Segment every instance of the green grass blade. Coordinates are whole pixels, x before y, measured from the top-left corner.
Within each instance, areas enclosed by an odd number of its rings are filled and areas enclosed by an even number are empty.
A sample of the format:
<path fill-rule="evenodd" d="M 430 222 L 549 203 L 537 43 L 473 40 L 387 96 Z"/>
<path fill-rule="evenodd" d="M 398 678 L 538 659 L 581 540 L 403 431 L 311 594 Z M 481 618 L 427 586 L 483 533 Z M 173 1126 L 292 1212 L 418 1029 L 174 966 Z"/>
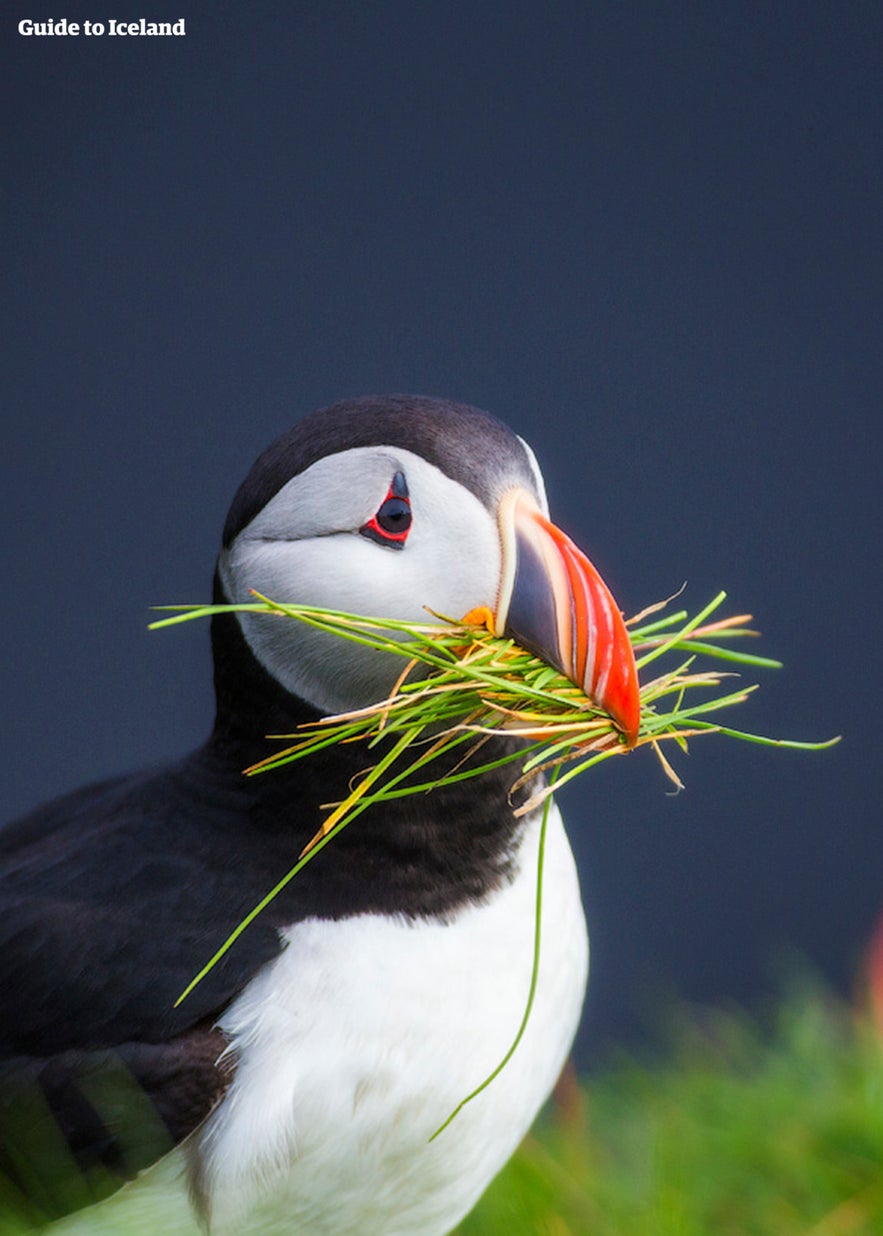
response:
<path fill-rule="evenodd" d="M 546 836 L 552 799 L 551 792 L 545 802 L 542 814 L 538 844 L 533 952 L 530 982 L 524 1011 L 521 1022 L 509 1048 L 496 1067 L 476 1088 L 463 1098 L 428 1140 L 433 1142 L 447 1129 L 465 1107 L 492 1084 L 499 1077 L 514 1055 L 522 1040 L 532 1013 L 539 977 L 542 935 L 543 883 Z M 557 770 L 556 769 L 550 782 L 553 787 Z"/>

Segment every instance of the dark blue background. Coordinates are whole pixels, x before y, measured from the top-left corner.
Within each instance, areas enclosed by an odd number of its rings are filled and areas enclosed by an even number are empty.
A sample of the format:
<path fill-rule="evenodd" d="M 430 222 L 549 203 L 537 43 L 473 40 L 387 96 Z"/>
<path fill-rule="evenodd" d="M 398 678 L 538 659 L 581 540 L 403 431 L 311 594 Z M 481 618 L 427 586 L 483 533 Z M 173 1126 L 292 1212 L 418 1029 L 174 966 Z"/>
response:
<path fill-rule="evenodd" d="M 771 987 L 771 962 L 792 946 L 846 989 L 883 896 L 879 720 L 881 313 L 881 8 L 875 3 L 754 5 L 570 3 L 172 3 L 106 12 L 74 1 L 54 16 L 187 21 L 186 39 L 20 38 L 17 18 L 47 16 L 23 5 L 4 18 L 3 289 L 3 812 L 10 816 L 89 779 L 168 757 L 201 740 L 212 715 L 206 628 L 147 634 L 150 604 L 206 599 L 226 504 L 259 449 L 304 412 L 346 395 L 393 390 L 452 395 L 492 410 L 532 441 L 546 472 L 554 514 L 592 556 L 629 612 L 687 583 L 693 610 L 725 586 L 735 608 L 754 611 L 768 652 L 786 661 L 737 720 L 774 736 L 846 738 L 835 751 L 809 756 L 704 739 L 676 761 L 688 790 L 674 799 L 649 752 L 603 766 L 565 795 L 593 934 L 593 972 L 582 1047 L 588 1061 L 608 1038 L 632 1038 L 658 992 L 754 1000 Z"/>

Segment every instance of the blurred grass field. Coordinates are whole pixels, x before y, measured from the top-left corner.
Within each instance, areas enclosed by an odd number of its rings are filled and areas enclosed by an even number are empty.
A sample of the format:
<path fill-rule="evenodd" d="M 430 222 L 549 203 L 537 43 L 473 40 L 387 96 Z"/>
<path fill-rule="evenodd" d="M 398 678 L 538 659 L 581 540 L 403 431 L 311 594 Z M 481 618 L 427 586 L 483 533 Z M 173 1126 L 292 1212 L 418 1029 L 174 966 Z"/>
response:
<path fill-rule="evenodd" d="M 672 1013 L 666 1047 L 657 1049 L 652 1062 L 620 1057 L 586 1080 L 569 1079 L 521 1149 L 458 1231 L 458 1236 L 879 1236 L 883 1231 L 883 1044 L 873 1023 L 817 985 L 803 981 L 782 997 L 762 1023 L 738 1011 L 681 1008 Z M 116 1198 L 45 1229 L 0 1212 L 0 1234 L 11 1236 L 40 1229 L 63 1236 L 191 1236 L 199 1231 L 170 1189 L 168 1205 L 141 1216 Z M 287 1230 L 283 1221 L 254 1228 L 256 1236 Z"/>
<path fill-rule="evenodd" d="M 764 1029 L 741 1012 L 681 1011 L 676 1017 L 669 1052 L 654 1065 L 624 1059 L 582 1085 L 577 1102 L 541 1122 L 459 1232 L 459 1236 L 534 1233 L 544 1236 L 879 1236 L 883 1231 L 883 1049 L 877 1028 L 815 985 L 801 984 L 779 1003 Z"/>

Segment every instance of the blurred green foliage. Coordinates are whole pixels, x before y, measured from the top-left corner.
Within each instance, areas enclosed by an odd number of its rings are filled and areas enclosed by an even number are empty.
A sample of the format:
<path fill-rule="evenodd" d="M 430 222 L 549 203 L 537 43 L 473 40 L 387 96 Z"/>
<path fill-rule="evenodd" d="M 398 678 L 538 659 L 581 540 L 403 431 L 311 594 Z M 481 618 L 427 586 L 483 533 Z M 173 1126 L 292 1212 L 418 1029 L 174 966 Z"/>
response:
<path fill-rule="evenodd" d="M 578 1099 L 540 1123 L 458 1232 L 460 1236 L 486 1236 L 490 1233 L 541 1236 L 879 1236 L 883 1231 L 883 1046 L 877 1029 L 816 987 L 800 985 L 778 1007 L 765 1032 L 742 1012 L 680 1011 L 674 1019 L 670 1053 L 656 1066 L 624 1059 L 583 1085 Z"/>

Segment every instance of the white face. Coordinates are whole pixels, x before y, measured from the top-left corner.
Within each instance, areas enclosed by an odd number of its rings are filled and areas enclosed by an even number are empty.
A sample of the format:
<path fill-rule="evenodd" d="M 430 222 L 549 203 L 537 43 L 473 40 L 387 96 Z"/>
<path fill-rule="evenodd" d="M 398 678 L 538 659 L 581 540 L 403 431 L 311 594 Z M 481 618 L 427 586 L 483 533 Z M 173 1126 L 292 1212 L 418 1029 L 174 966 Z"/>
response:
<path fill-rule="evenodd" d="M 224 589 L 231 603 L 249 602 L 251 588 L 275 600 L 315 605 L 358 613 L 416 621 L 428 620 L 426 608 L 457 619 L 476 606 L 496 607 L 502 569 L 500 536 L 495 518 L 475 495 L 419 456 L 400 448 L 376 446 L 350 449 L 321 459 L 288 482 L 220 555 L 219 568 Z M 273 615 L 239 615 L 246 639 L 260 662 L 287 689 L 325 713 L 344 711 L 385 699 L 405 664 L 401 659 L 369 650 Z M 359 532 L 380 509 L 397 471 L 405 476 L 413 519 L 403 548 L 377 543 Z"/>

